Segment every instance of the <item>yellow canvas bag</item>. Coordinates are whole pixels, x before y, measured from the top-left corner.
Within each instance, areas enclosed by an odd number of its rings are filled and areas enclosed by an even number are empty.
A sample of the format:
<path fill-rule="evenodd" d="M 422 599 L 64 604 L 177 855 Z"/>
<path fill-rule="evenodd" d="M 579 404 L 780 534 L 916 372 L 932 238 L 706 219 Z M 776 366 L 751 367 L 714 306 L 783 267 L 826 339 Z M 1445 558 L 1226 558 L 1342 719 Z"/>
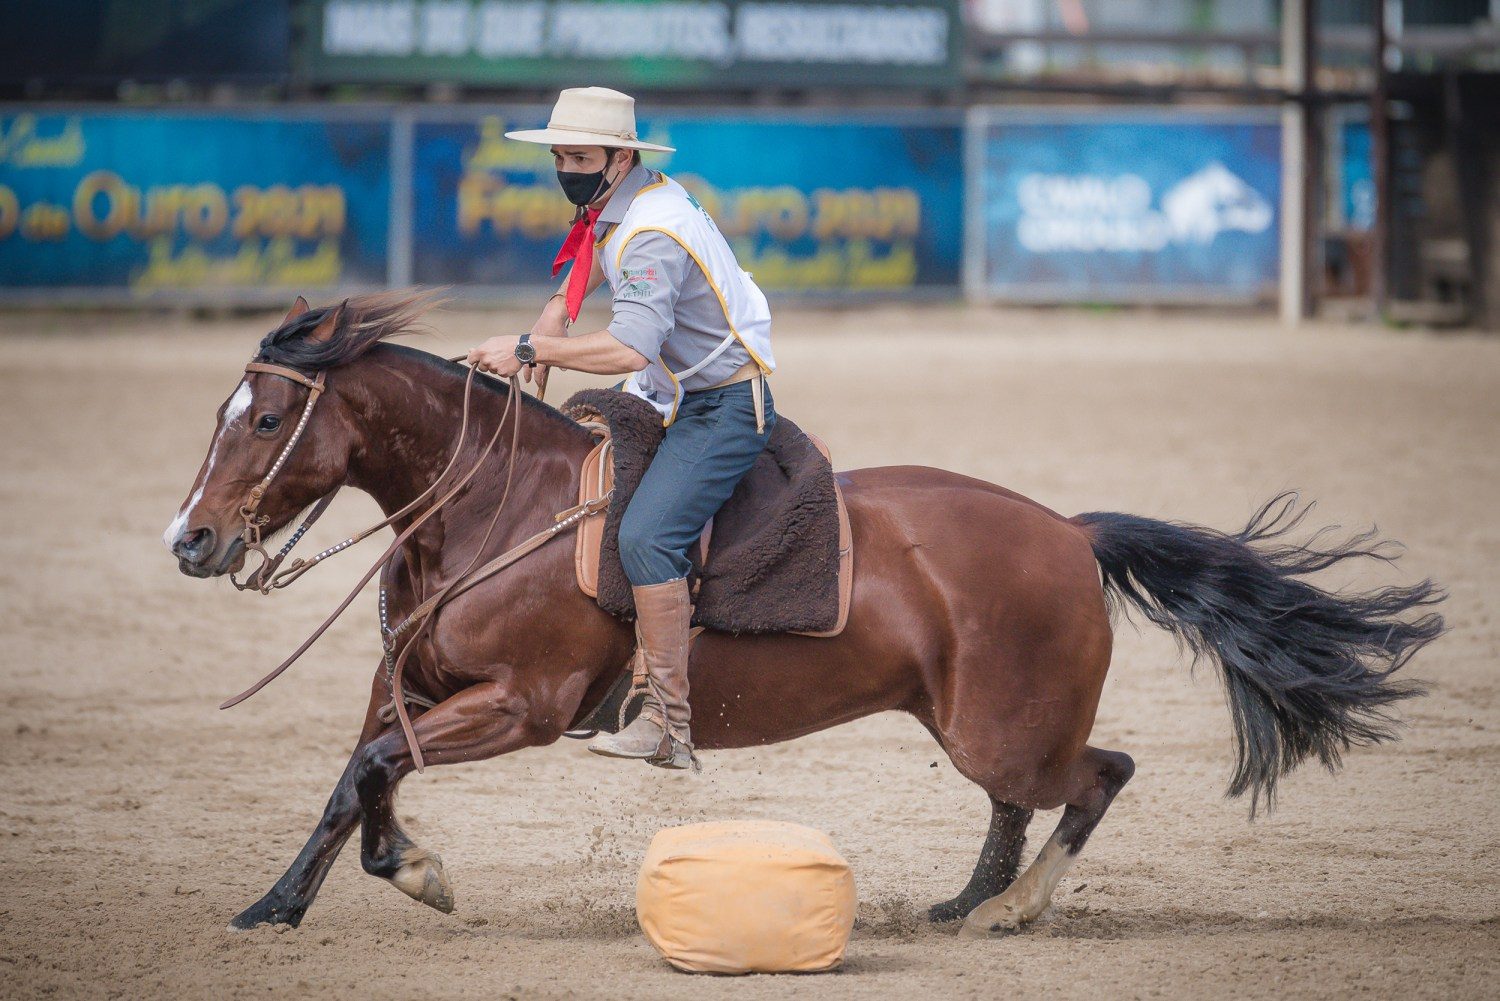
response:
<path fill-rule="evenodd" d="M 688 825 L 660 830 L 652 840 L 641 868 L 637 890 L 637 919 L 650 944 L 673 966 L 684 971 L 723 973 L 816 972 L 840 966 L 854 920 L 856 895 L 851 869 L 824 833 L 795 824 L 771 821 L 740 821 Z"/>

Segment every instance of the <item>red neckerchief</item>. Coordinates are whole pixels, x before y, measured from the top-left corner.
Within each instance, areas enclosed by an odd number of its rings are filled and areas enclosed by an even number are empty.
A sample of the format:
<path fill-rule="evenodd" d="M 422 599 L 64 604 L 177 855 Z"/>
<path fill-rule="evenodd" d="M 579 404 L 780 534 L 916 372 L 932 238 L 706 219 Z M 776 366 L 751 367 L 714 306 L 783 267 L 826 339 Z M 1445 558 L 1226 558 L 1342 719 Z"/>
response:
<path fill-rule="evenodd" d="M 587 290 L 588 277 L 592 268 L 595 239 L 595 224 L 602 209 L 585 209 L 574 222 L 554 261 L 552 272 L 554 278 L 566 263 L 572 261 L 566 292 L 565 302 L 570 323 L 576 319 Z"/>

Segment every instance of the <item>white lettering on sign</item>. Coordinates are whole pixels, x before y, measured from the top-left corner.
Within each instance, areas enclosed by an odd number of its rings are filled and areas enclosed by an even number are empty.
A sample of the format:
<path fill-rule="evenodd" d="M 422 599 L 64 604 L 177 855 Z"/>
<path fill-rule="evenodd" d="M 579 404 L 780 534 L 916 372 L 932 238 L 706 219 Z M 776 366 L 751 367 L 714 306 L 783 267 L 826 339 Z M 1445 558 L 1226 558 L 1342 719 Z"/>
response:
<path fill-rule="evenodd" d="M 1086 175 L 1028 174 L 1017 185 L 1017 198 L 1021 211 L 1016 237 L 1024 248 L 1035 253 L 1159 251 L 1170 244 L 1210 244 L 1222 231 L 1263 232 L 1272 224 L 1273 212 L 1269 199 L 1216 161 L 1175 184 L 1162 196 L 1160 210 L 1153 207 L 1153 193 L 1148 181 L 1134 174 L 1112 176 Z"/>
<path fill-rule="evenodd" d="M 1137 217 L 1084 216 L 1039 217 L 1023 216 L 1018 225 L 1018 239 L 1027 250 L 1038 253 L 1068 251 L 1154 251 L 1162 249 L 1168 242 L 1167 227 L 1158 213 L 1147 213 Z"/>
<path fill-rule="evenodd" d="M 548 51 L 554 56 L 598 58 L 665 57 L 723 62 L 730 56 L 729 11 L 725 4 L 696 2 L 626 3 L 562 2 L 554 6 Z"/>
<path fill-rule="evenodd" d="M 330 55 L 409 55 L 414 51 L 416 36 L 416 4 L 410 0 L 335 0 L 325 7 L 322 41 L 324 52 Z"/>
<path fill-rule="evenodd" d="M 784 3 L 747 3 L 739 7 L 736 17 L 737 53 L 742 60 L 777 62 L 818 62 L 920 65 L 939 65 L 947 62 L 948 18 L 943 11 L 928 8 Z"/>
<path fill-rule="evenodd" d="M 488 0 L 478 8 L 479 24 L 475 50 L 482 56 L 492 58 L 511 56 L 534 57 L 545 50 L 546 7 L 545 2 L 506 2 L 502 0 Z"/>
<path fill-rule="evenodd" d="M 1109 178 L 1092 175 L 1063 175 L 1031 174 L 1023 178 L 1018 188 L 1018 197 L 1024 213 L 1048 216 L 1089 212 L 1108 215 L 1123 215 L 1136 214 L 1150 210 L 1151 187 L 1143 178 L 1130 174 Z"/>
<path fill-rule="evenodd" d="M 425 55 L 448 56 L 463 56 L 471 49 L 472 17 L 473 11 L 468 0 L 442 0 L 442 2 L 428 2 L 422 7 L 421 28 L 421 52 Z"/>
<path fill-rule="evenodd" d="M 669 58 L 727 64 L 737 58 L 749 62 L 941 66 L 949 60 L 949 16 L 945 10 L 912 6 L 750 2 L 733 11 L 721 0 L 479 0 L 328 0 L 323 9 L 322 51 L 329 56 L 525 57 L 534 58 Z"/>

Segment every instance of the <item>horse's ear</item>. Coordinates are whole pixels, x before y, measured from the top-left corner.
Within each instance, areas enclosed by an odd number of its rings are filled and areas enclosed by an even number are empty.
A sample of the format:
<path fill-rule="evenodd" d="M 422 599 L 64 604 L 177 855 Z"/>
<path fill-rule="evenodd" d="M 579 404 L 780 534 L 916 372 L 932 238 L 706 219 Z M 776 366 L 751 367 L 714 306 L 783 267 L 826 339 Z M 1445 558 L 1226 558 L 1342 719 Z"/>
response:
<path fill-rule="evenodd" d="M 283 326 L 300 316 L 306 313 L 310 310 L 310 306 L 308 302 L 304 297 L 299 295 L 286 315 L 282 323 Z"/>
<path fill-rule="evenodd" d="M 304 339 L 309 342 L 324 343 L 332 339 L 348 304 L 347 298 L 337 307 L 329 311 L 326 316 Z"/>

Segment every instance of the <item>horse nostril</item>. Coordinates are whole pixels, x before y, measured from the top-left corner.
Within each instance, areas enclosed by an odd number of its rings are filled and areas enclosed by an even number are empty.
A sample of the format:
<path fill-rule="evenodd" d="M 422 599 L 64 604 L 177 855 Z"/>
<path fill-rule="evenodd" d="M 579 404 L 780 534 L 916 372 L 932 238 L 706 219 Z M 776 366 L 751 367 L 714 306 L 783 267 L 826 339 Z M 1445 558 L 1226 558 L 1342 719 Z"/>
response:
<path fill-rule="evenodd" d="M 173 547 L 173 553 L 179 557 L 194 561 L 201 559 L 204 554 L 212 550 L 215 534 L 211 528 L 204 527 L 187 533 L 181 537 Z"/>

